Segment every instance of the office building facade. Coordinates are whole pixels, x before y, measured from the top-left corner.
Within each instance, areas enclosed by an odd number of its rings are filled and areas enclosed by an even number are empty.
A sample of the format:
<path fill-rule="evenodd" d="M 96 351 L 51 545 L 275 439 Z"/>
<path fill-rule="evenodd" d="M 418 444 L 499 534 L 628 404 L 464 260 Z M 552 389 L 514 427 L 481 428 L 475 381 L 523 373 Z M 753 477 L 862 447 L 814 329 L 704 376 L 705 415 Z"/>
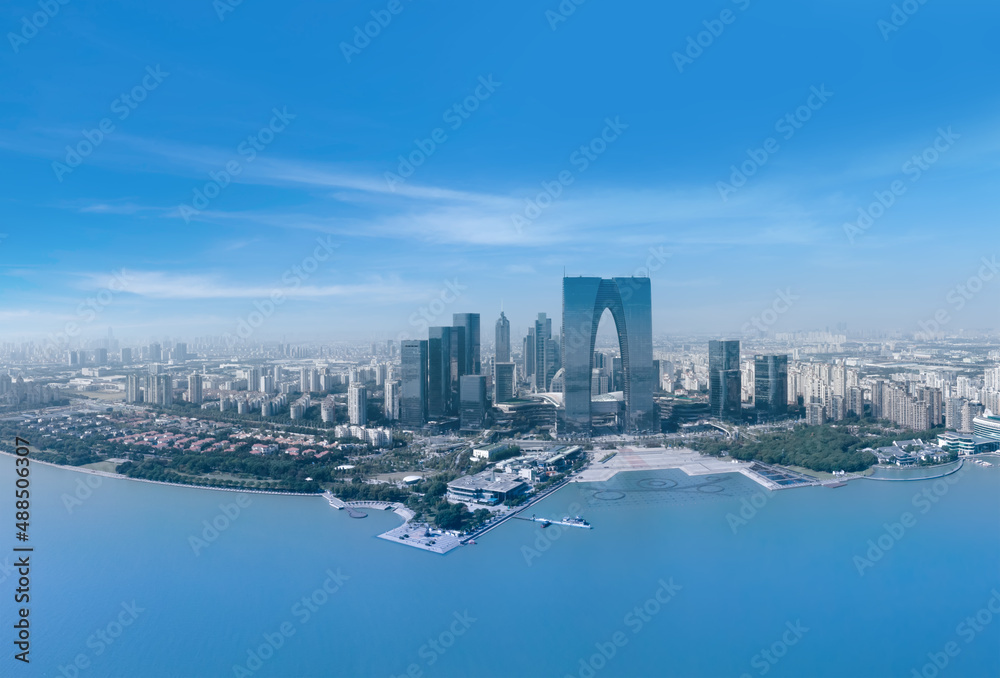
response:
<path fill-rule="evenodd" d="M 767 417 L 778 417 L 787 413 L 788 397 L 788 355 L 756 355 L 754 361 L 754 407 L 757 414 Z"/>
<path fill-rule="evenodd" d="M 709 396 L 710 412 L 713 417 L 724 419 L 738 418 L 741 413 L 741 382 L 740 359 L 740 344 L 738 340 L 710 340 L 709 345 Z"/>
<path fill-rule="evenodd" d="M 562 360 L 564 383 L 565 428 L 567 433 L 588 435 L 591 430 L 592 375 L 596 337 L 600 319 L 605 310 L 610 310 L 615 323 L 622 359 L 622 382 L 625 404 L 624 428 L 629 431 L 651 431 L 658 427 L 653 402 L 654 383 L 652 345 L 651 292 L 649 279 L 636 277 L 603 279 L 594 277 L 563 278 Z"/>
<path fill-rule="evenodd" d="M 406 340 L 401 342 L 401 376 L 400 407 L 399 420 L 402 425 L 415 428 L 422 426 L 426 422 L 428 415 L 428 350 L 429 340 Z"/>

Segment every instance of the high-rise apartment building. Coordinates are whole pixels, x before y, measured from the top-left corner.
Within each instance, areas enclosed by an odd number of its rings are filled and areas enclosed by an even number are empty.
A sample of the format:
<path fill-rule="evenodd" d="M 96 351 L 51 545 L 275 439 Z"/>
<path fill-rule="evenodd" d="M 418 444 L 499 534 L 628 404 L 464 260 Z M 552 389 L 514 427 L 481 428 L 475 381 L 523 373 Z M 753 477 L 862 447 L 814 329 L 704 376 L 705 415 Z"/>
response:
<path fill-rule="evenodd" d="M 193 404 L 201 404 L 203 401 L 203 377 L 200 373 L 194 372 L 189 376 L 188 383 L 188 401 Z"/>
<path fill-rule="evenodd" d="M 348 413 L 351 424 L 364 427 L 367 423 L 367 390 L 365 386 L 358 383 L 350 385 L 348 393 Z"/>
<path fill-rule="evenodd" d="M 386 380 L 384 386 L 384 403 L 385 415 L 388 420 L 393 421 L 400 419 L 400 403 L 402 382 L 399 380 Z"/>

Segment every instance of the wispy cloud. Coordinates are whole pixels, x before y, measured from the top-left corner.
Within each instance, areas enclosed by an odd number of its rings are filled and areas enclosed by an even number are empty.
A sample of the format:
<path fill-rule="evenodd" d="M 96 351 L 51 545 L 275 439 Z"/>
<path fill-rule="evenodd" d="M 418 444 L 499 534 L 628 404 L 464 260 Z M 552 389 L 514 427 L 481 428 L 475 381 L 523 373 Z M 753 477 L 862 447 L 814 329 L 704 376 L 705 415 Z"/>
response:
<path fill-rule="evenodd" d="M 426 296 L 427 291 L 410 284 L 405 284 L 397 279 L 373 278 L 365 282 L 341 285 L 319 285 L 301 284 L 301 279 L 293 278 L 291 282 L 276 282 L 274 286 L 245 285 L 234 282 L 228 282 L 220 277 L 207 275 L 128 270 L 127 283 L 122 293 L 163 300 L 231 299 L 252 299 L 269 298 L 274 292 L 280 292 L 286 299 L 314 299 L 354 297 L 375 301 L 389 300 L 398 301 L 420 300 Z M 80 278 L 79 287 L 89 290 L 99 289 L 107 284 L 106 275 L 84 274 Z"/>

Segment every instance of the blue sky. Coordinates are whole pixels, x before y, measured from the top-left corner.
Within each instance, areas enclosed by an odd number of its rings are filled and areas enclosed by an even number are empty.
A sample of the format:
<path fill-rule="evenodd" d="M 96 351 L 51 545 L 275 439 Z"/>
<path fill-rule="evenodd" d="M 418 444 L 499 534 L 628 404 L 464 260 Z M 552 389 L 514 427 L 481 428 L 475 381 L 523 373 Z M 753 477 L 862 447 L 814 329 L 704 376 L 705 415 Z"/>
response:
<path fill-rule="evenodd" d="M 277 291 L 283 300 L 255 331 L 257 338 L 385 338 L 421 333 L 421 313 L 447 325 L 452 312 L 480 311 L 488 328 L 502 305 L 518 333 L 539 310 L 559 318 L 561 273 L 607 276 L 652 272 L 655 332 L 734 332 L 772 306 L 780 289 L 795 299 L 768 329 L 813 329 L 847 322 L 850 327 L 919 329 L 918 322 L 947 307 L 952 328 L 995 327 L 1000 275 L 958 309 L 945 299 L 998 252 L 997 215 L 1000 139 L 997 125 L 1000 6 L 982 2 L 930 0 L 893 19 L 893 3 L 849 1 L 563 2 L 554 0 L 472 4 L 426 0 L 278 3 L 53 1 L 43 22 L 39 3 L 17 1 L 4 4 L 0 56 L 0 178 L 2 185 L 0 319 L 6 339 L 60 331 L 76 321 L 82 338 L 107 332 L 137 338 L 235 333 L 240 323 Z M 870 227 L 848 234 L 844 228 L 896 181 L 905 189 Z M 205 204 L 194 196 L 228 166 L 238 172 Z M 124 269 L 125 283 L 89 310 L 80 309 Z M 754 174 L 732 191 L 719 188 L 745 160 Z M 318 238 L 334 252 L 309 273 L 295 273 L 316 253 Z M 434 147 L 407 178 L 399 159 Z M 558 195 L 521 221 L 545 186 Z M 380 16 L 384 24 L 366 43 L 355 35 Z M 919 171 L 904 164 L 938 144 Z"/>

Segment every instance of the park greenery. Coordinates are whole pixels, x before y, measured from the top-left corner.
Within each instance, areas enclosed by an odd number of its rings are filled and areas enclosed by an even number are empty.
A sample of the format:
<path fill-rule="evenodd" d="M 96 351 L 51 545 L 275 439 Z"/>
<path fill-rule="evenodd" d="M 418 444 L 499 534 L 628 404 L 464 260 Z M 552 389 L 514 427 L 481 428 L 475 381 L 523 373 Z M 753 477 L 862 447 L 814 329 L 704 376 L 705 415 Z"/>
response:
<path fill-rule="evenodd" d="M 850 472 L 861 472 L 877 463 L 876 455 L 866 449 L 892 445 L 893 441 L 900 439 L 899 435 L 888 436 L 878 434 L 876 427 L 854 426 L 852 431 L 845 425 L 801 426 L 786 430 L 781 430 L 735 440 L 715 438 L 692 441 L 692 447 L 703 453 L 715 456 L 729 456 L 744 461 L 760 461 L 765 463 L 798 466 L 821 472 L 845 471 Z M 936 435 L 935 430 L 921 433 L 911 431 L 908 436 L 930 440 Z"/>

